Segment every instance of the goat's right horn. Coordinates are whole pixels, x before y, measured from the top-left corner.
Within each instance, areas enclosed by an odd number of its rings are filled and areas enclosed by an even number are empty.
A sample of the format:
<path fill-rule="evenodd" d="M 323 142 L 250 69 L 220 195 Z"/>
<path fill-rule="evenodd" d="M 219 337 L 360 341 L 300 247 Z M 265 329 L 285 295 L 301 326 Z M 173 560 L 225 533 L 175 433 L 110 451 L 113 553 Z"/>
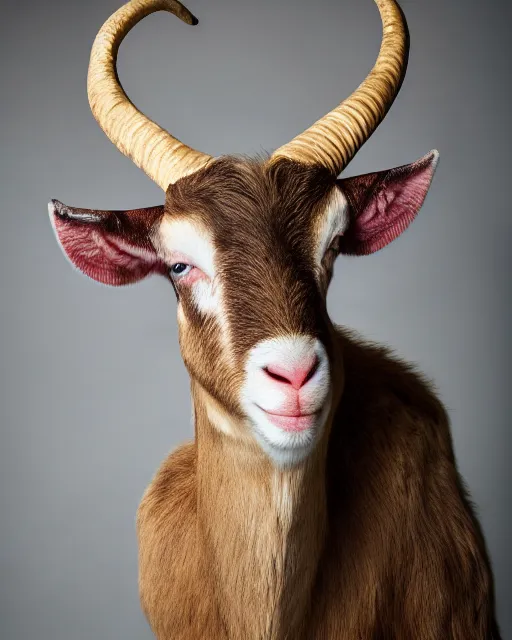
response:
<path fill-rule="evenodd" d="M 354 93 L 337 107 L 315 123 L 307 130 L 274 152 L 269 162 L 273 163 L 281 158 L 287 158 L 304 164 L 322 166 L 330 170 L 334 175 L 338 175 L 347 165 L 361 146 L 368 140 L 388 111 L 398 93 L 406 71 L 408 56 L 408 33 L 406 21 L 396 0 L 375 0 L 380 12 L 383 25 L 383 34 L 381 47 L 376 63 L 365 80 Z"/>
<path fill-rule="evenodd" d="M 144 17 L 159 10 L 169 11 L 188 24 L 197 24 L 197 19 L 177 0 L 133 0 L 122 7 L 109 18 L 98 33 L 92 48 L 88 76 L 88 97 L 93 114 L 102 129 L 114 144 L 164 190 L 173 182 L 204 167 L 212 158 L 183 144 L 139 111 L 129 100 L 119 83 L 116 70 L 116 59 L 120 44 L 129 31 Z"/>

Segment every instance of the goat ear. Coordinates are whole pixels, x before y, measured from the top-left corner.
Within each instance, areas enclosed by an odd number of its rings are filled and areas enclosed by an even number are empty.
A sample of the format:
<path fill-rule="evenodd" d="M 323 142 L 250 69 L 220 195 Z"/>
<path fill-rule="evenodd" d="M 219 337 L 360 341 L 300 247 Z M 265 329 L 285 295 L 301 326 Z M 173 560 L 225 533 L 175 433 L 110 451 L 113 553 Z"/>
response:
<path fill-rule="evenodd" d="M 414 219 L 423 203 L 431 183 L 439 157 L 438 152 L 434 150 L 414 163 L 389 170 L 338 180 L 338 184 L 349 201 L 349 225 L 340 240 L 340 253 L 352 255 L 365 255 L 378 251 L 400 235 Z"/>
<path fill-rule="evenodd" d="M 90 278 L 107 285 L 116 286 L 134 283 L 154 273 L 164 273 L 166 269 L 165 265 L 158 257 L 151 241 L 150 233 L 153 227 L 163 214 L 163 206 L 125 211 L 101 211 L 69 207 L 56 200 L 52 200 L 48 205 L 51 222 L 62 250 L 73 265 Z"/>

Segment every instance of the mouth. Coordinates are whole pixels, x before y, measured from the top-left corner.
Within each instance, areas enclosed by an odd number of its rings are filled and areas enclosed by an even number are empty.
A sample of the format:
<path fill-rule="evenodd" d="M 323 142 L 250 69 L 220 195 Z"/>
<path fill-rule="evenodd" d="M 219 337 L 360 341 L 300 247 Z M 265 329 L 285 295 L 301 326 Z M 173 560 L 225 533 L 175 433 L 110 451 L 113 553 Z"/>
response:
<path fill-rule="evenodd" d="M 285 414 L 267 411 L 258 405 L 256 405 L 260 410 L 264 412 L 269 420 L 277 427 L 287 432 L 301 432 L 311 428 L 315 423 L 320 413 L 319 411 L 307 414 L 301 413 Z"/>

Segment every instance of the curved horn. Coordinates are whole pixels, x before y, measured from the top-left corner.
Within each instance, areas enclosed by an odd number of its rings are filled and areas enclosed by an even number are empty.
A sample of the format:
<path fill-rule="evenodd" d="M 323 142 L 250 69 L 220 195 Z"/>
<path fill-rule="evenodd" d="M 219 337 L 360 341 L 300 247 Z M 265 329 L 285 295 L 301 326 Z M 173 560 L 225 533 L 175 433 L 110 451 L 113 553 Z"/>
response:
<path fill-rule="evenodd" d="M 197 19 L 177 0 L 133 0 L 122 7 L 107 20 L 97 35 L 92 48 L 87 82 L 89 102 L 94 116 L 100 126 L 114 144 L 164 190 L 175 181 L 202 168 L 211 160 L 211 156 L 199 152 L 183 144 L 139 111 L 128 98 L 119 83 L 116 68 L 117 53 L 121 42 L 130 30 L 144 17 L 158 10 L 165 10 L 172 13 L 188 24 L 197 24 Z"/>
<path fill-rule="evenodd" d="M 375 65 L 364 81 L 353 94 L 333 110 L 291 141 L 274 152 L 271 157 L 271 162 L 281 158 L 287 158 L 301 163 L 325 166 L 336 176 L 344 169 L 359 149 L 373 133 L 388 111 L 398 93 L 406 71 L 409 46 L 407 24 L 401 10 L 395 0 L 375 0 L 380 12 L 383 26 L 383 36 L 380 51 Z"/>

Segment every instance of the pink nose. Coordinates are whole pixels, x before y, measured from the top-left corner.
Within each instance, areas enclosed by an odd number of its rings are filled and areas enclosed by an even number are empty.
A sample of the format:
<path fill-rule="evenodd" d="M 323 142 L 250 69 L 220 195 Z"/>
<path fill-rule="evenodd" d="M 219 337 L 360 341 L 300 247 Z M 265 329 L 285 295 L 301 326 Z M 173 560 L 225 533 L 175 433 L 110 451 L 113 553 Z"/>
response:
<path fill-rule="evenodd" d="M 298 390 L 302 387 L 312 378 L 318 367 L 319 361 L 316 354 L 311 354 L 308 358 L 303 360 L 300 364 L 294 364 L 292 365 L 272 363 L 263 368 L 266 374 L 275 381 L 291 385 L 294 389 Z"/>

